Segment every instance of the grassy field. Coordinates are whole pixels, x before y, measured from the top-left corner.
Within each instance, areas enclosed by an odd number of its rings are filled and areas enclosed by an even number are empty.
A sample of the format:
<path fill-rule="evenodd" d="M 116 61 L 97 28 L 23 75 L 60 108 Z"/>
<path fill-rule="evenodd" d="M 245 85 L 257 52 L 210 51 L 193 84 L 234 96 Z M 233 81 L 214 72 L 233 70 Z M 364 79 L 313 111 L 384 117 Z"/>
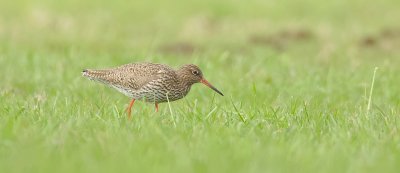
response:
<path fill-rule="evenodd" d="M 400 168 L 400 10 L 398 0 L 333 1 L 216 1 L 212 0 L 196 1 L 94 1 L 0 1 L 0 169 L 3 173 L 26 172 L 225 172 L 347 172 L 356 173 L 379 172 L 398 172 Z M 224 97 L 199 84 L 193 86 L 188 96 L 180 101 L 160 105 L 160 112 L 156 113 L 152 104 L 137 102 L 133 109 L 133 120 L 127 120 L 125 111 L 130 99 L 115 91 L 81 77 L 81 70 L 85 68 L 102 68 L 140 61 L 163 63 L 175 67 L 191 63 L 199 65 L 207 79 L 224 93 Z M 372 80 L 375 67 L 378 68 L 371 95 Z"/>

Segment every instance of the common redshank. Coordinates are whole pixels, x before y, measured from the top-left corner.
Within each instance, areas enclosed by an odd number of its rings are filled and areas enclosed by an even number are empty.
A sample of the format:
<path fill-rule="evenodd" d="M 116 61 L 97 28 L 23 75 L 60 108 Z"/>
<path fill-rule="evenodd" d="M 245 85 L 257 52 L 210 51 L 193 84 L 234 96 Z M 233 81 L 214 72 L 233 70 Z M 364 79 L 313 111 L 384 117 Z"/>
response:
<path fill-rule="evenodd" d="M 132 63 L 109 69 L 92 70 L 84 69 L 82 75 L 92 80 L 100 82 L 117 90 L 132 99 L 127 109 L 128 117 L 129 119 L 131 116 L 131 109 L 136 99 L 137 100 L 141 100 L 146 102 L 150 102 L 155 104 L 156 111 L 158 111 L 158 103 L 175 101 L 184 97 L 187 95 L 192 85 L 196 83 L 202 83 L 214 90 L 219 94 L 223 96 L 223 94 L 206 80 L 198 66 L 192 64 L 184 65 L 177 70 L 175 70 L 167 65 L 151 63 Z"/>

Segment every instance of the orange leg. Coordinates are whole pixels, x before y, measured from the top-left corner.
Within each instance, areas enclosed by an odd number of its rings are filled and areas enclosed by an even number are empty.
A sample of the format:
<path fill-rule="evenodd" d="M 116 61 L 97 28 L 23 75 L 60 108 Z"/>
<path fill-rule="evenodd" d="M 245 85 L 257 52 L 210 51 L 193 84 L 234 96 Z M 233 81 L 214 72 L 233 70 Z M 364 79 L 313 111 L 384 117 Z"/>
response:
<path fill-rule="evenodd" d="M 129 107 L 127 108 L 128 118 L 129 119 L 131 119 L 131 109 L 135 101 L 135 99 L 131 99 L 133 100 L 131 101 Z"/>
<path fill-rule="evenodd" d="M 158 104 L 159 103 L 155 103 L 156 112 L 158 112 L 159 109 Z"/>

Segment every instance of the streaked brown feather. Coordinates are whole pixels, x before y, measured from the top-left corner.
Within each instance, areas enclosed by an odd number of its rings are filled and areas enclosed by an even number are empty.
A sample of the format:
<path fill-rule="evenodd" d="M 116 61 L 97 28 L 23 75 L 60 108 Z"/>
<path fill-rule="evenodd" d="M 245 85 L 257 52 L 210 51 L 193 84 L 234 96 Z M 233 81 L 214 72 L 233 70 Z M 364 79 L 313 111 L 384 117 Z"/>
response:
<path fill-rule="evenodd" d="M 131 63 L 133 64 L 128 64 L 120 66 L 115 68 L 96 70 L 86 70 L 83 75 L 93 80 L 99 81 L 106 84 L 111 85 L 118 85 L 125 88 L 129 88 L 135 90 L 139 89 L 151 81 L 155 80 L 164 76 L 164 75 L 168 75 L 177 76 L 173 69 L 167 66 L 162 64 L 146 63 Z"/>
<path fill-rule="evenodd" d="M 186 96 L 190 90 L 192 85 L 204 79 L 201 70 L 196 66 L 191 64 L 182 66 L 179 70 L 175 70 L 168 66 L 162 64 L 148 63 L 133 63 L 120 66 L 115 68 L 95 70 L 84 70 L 82 75 L 92 80 L 98 81 L 116 89 L 120 92 L 134 99 L 141 99 L 145 101 L 158 103 L 177 100 Z M 211 88 L 215 90 L 222 95 L 221 93 L 211 86 Z"/>

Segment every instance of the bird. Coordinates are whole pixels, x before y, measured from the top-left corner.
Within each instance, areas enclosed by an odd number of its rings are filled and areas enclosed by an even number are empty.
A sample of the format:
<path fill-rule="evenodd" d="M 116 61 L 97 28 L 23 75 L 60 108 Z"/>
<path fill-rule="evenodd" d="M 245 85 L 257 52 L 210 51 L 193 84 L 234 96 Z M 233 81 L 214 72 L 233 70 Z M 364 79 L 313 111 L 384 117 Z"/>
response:
<path fill-rule="evenodd" d="M 114 89 L 131 98 L 131 100 L 127 109 L 128 118 L 131 119 L 131 110 L 136 100 L 142 101 L 155 104 L 156 113 L 158 111 L 158 105 L 159 103 L 176 101 L 185 97 L 189 92 L 193 84 L 201 83 L 207 86 L 222 96 L 224 96 L 223 93 L 216 88 L 204 78 L 203 74 L 199 67 L 193 64 L 182 65 L 179 69 L 176 70 L 167 65 L 147 62 L 141 62 L 137 63 L 131 63 L 112 68 L 102 69 L 84 69 L 81 74 L 88 79 L 102 83 Z"/>

